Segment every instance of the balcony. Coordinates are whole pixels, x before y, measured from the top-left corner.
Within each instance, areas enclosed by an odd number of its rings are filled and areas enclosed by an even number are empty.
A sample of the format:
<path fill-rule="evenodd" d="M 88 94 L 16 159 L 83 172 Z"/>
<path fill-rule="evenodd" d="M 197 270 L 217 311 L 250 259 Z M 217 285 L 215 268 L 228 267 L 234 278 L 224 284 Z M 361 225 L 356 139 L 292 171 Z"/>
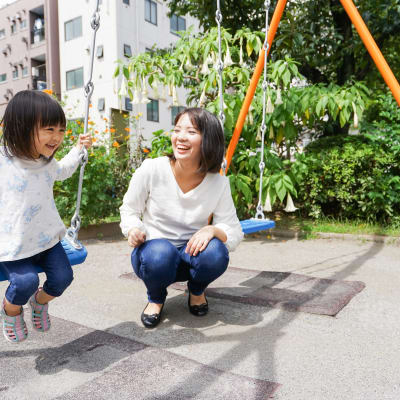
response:
<path fill-rule="evenodd" d="M 37 44 L 43 42 L 45 39 L 45 28 L 43 27 L 44 28 L 33 30 L 31 32 L 31 44 Z"/>

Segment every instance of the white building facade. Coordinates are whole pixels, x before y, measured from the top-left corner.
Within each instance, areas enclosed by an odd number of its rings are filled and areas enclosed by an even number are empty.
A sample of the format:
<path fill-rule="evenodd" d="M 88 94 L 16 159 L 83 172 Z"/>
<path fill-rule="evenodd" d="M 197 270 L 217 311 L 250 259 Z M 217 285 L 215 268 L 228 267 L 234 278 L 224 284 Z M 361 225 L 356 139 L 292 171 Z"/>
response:
<path fill-rule="evenodd" d="M 119 82 L 113 76 L 117 65 L 116 60 L 128 60 L 129 56 L 149 51 L 154 45 L 160 48 L 165 48 L 180 38 L 173 29 L 185 30 L 193 24 L 198 32 L 198 24 L 195 18 L 174 16 L 170 19 L 167 15 L 169 10 L 163 2 L 155 0 L 100 0 L 100 27 L 97 33 L 93 77 L 94 89 L 90 111 L 90 118 L 100 132 L 112 127 L 116 137 L 121 137 L 126 127 L 128 113 L 135 115 L 141 113 L 137 128 L 148 144 L 151 140 L 152 132 L 162 129 L 167 130 L 171 129 L 173 114 L 180 110 L 172 106 L 172 98 L 168 97 L 164 100 L 152 98 L 153 92 L 149 89 L 150 104 L 132 104 L 128 99 L 118 97 Z M 89 77 L 90 54 L 93 31 L 90 24 L 96 4 L 96 0 L 61 0 L 59 4 L 60 73 L 62 99 L 67 103 L 65 108 L 68 119 L 80 119 L 84 117 L 85 100 L 83 88 Z M 185 93 L 181 89 L 178 93 L 183 104 Z"/>

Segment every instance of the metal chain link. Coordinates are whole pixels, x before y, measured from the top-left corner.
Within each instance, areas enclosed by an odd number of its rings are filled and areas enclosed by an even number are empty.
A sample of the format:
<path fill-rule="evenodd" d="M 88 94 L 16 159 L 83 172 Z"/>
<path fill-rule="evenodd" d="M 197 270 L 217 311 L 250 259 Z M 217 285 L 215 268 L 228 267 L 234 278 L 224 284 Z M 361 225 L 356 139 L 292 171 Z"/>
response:
<path fill-rule="evenodd" d="M 266 115 L 267 93 L 268 88 L 267 71 L 267 66 L 268 50 L 269 46 L 268 42 L 269 20 L 269 14 L 270 0 L 266 0 L 264 3 L 266 9 L 265 30 L 265 39 L 263 47 L 264 49 L 264 77 L 262 85 L 263 95 L 263 113 L 261 127 L 261 156 L 259 165 L 260 171 L 260 178 L 259 197 L 255 218 L 258 219 L 265 219 L 262 204 L 263 180 L 264 171 L 265 167 L 264 156 L 264 144 L 266 128 Z"/>
<path fill-rule="evenodd" d="M 219 98 L 220 108 L 218 116 L 220 123 L 224 132 L 225 115 L 224 110 L 223 85 L 223 76 L 224 64 L 222 58 L 222 44 L 221 25 L 223 17 L 221 11 L 220 4 L 220 0 L 217 0 L 217 7 L 215 21 L 216 19 L 218 30 L 218 59 L 215 68 L 217 70 L 219 77 Z M 221 167 L 225 175 L 226 173 L 226 169 L 227 163 L 225 157 Z"/>
<path fill-rule="evenodd" d="M 71 221 L 71 226 L 67 229 L 66 237 L 73 246 L 78 249 L 83 248 L 78 241 L 78 234 L 81 224 L 80 210 L 82 193 L 83 180 L 85 167 L 88 161 L 88 153 L 85 147 L 83 146 L 80 152 L 79 159 L 80 157 L 80 172 L 76 205 L 76 209 Z M 93 30 L 89 74 L 88 80 L 84 88 L 84 94 L 86 98 L 85 109 L 84 131 L 84 135 L 86 135 L 88 131 L 89 111 L 91 99 L 94 89 L 94 85 L 92 81 L 93 77 L 93 71 L 95 47 L 97 30 L 99 29 L 100 25 L 99 4 L 100 0 L 96 0 L 96 8 L 90 23 Z"/>

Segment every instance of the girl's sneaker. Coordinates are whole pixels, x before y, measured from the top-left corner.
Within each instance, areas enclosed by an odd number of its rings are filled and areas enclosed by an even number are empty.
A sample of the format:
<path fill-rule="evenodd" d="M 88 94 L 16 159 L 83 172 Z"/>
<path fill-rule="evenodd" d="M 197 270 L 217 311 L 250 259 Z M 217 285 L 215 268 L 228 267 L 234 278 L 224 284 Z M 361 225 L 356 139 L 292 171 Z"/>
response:
<path fill-rule="evenodd" d="M 5 311 L 4 306 L 4 301 L 2 306 L 0 314 L 2 318 L 3 332 L 4 337 L 9 341 L 13 343 L 19 343 L 23 341 L 27 338 L 28 334 L 27 327 L 23 317 L 24 313 L 22 306 L 21 309 L 21 313 L 16 316 L 8 316 Z"/>
<path fill-rule="evenodd" d="M 31 318 L 34 329 L 41 332 L 47 332 L 51 328 L 51 324 L 48 312 L 48 304 L 44 304 L 44 305 L 37 303 L 36 298 L 37 293 L 41 290 L 40 288 L 30 297 L 29 304 L 31 308 Z"/>

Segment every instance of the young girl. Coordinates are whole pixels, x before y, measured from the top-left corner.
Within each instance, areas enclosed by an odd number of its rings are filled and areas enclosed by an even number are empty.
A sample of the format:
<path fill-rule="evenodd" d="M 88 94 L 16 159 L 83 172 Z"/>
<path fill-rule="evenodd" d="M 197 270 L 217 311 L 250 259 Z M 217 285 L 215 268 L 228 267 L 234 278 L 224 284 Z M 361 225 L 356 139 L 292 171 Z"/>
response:
<path fill-rule="evenodd" d="M 189 312 L 196 316 L 205 316 L 208 311 L 208 303 L 204 293 L 207 286 L 225 272 L 229 261 L 229 251 L 233 251 L 244 237 L 232 199 L 228 178 L 219 174 L 224 154 L 224 136 L 220 122 L 215 116 L 206 110 L 198 108 L 187 108 L 176 116 L 174 131 L 171 138 L 173 155 L 145 160 L 134 174 L 120 209 L 122 231 L 128 238 L 128 243 L 134 248 L 131 258 L 133 269 L 146 286 L 149 301 L 141 316 L 142 324 L 148 328 L 154 328 L 160 322 L 162 309 L 167 296 L 167 287 L 177 281 L 187 281 L 189 290 L 188 303 Z"/>
<path fill-rule="evenodd" d="M 33 328 L 44 333 L 50 329 L 50 321 L 48 313 L 48 302 L 61 295 L 73 280 L 72 268 L 60 241 L 64 237 L 65 227 L 57 211 L 53 196 L 53 185 L 55 180 L 64 180 L 71 176 L 78 166 L 80 150 L 84 145 L 88 149 L 92 143 L 89 135 L 80 135 L 77 145 L 59 162 L 52 157 L 61 145 L 65 134 L 66 120 L 63 110 L 56 100 L 45 93 L 38 91 L 25 90 L 16 94 L 7 106 L 3 120 L 3 132 L 0 149 L 0 269 L 10 281 L 1 308 L 1 314 L 3 321 L 3 334 L 9 342 L 17 343 L 26 339 L 28 333 L 24 318 L 23 306 L 29 301 Z M 40 281 L 34 265 L 40 265 L 44 271 L 47 279 L 42 288 L 38 288 Z"/>

